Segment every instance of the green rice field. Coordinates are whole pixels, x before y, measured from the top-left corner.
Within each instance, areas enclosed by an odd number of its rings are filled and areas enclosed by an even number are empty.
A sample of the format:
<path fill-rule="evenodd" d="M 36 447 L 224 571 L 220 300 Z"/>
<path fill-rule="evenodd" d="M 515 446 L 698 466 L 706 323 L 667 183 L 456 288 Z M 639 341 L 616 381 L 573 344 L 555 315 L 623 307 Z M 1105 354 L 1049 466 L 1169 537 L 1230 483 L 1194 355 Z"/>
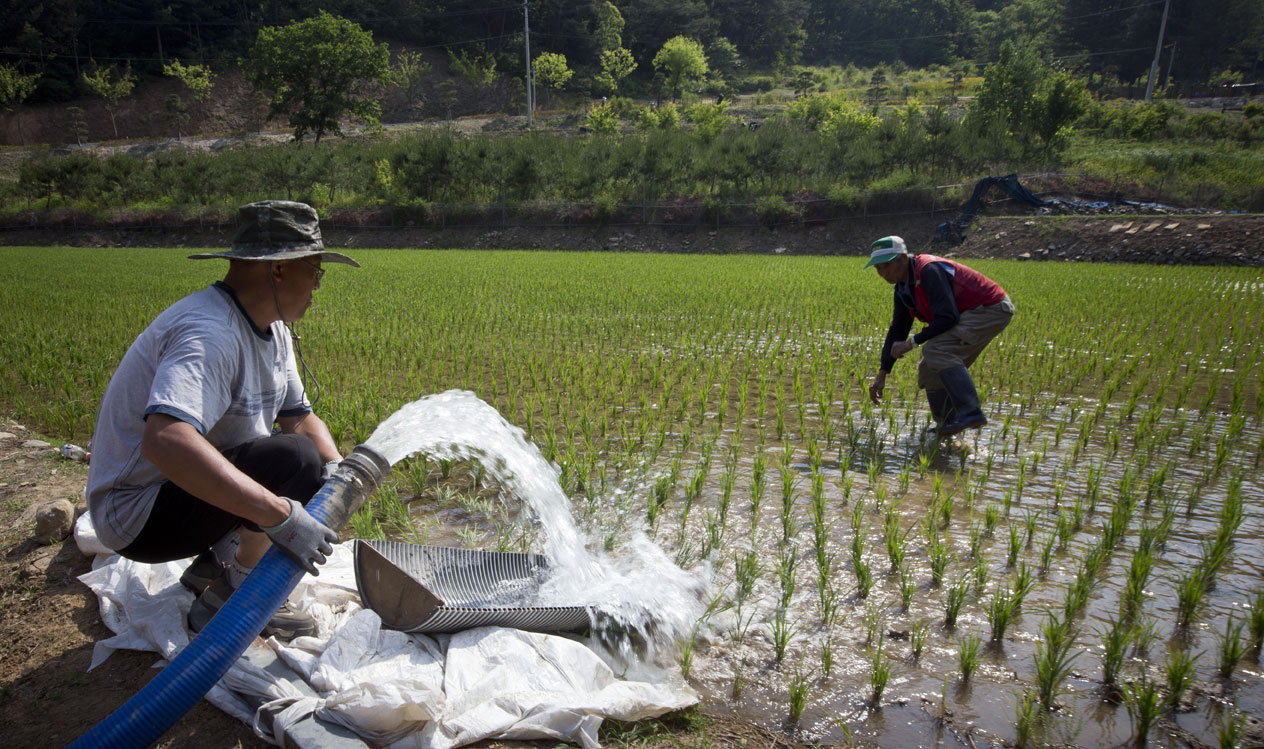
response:
<path fill-rule="evenodd" d="M 953 442 L 936 444 L 923 436 L 930 421 L 912 358 L 897 363 L 880 406 L 866 398 L 891 310 L 891 290 L 860 258 L 352 249 L 363 269 L 332 265 L 297 333 L 319 388 L 316 409 L 348 450 L 403 404 L 443 389 L 470 389 L 524 431 L 554 465 L 593 550 L 616 555 L 629 534 L 642 531 L 709 586 L 706 613 L 680 647 L 679 666 L 710 712 L 737 715 L 812 742 L 878 745 L 1119 745 L 1141 739 L 1163 746 L 1240 745 L 1264 716 L 1264 385 L 1264 275 L 1258 269 L 989 261 L 969 262 L 1007 289 L 1019 313 L 972 369 L 990 424 Z M 6 283 L 0 284 L 0 410 L 52 436 L 82 444 L 90 438 L 98 400 L 131 339 L 167 304 L 222 277 L 226 263 L 183 259 L 192 250 L 0 248 Z M 487 548 L 532 547 L 537 531 L 473 462 L 455 465 L 422 457 L 404 462 L 343 533 Z"/>

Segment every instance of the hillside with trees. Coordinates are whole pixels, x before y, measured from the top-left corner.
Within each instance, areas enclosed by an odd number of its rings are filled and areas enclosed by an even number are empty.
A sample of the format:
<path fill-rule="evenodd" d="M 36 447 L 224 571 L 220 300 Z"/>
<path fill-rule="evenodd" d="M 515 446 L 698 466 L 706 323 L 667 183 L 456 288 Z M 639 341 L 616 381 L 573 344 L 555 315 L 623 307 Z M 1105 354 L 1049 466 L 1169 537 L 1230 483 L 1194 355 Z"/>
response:
<path fill-rule="evenodd" d="M 871 67 L 879 63 L 910 68 L 944 65 L 979 68 L 996 60 L 1005 41 L 1057 61 L 1098 84 L 1135 84 L 1148 76 L 1165 7 L 1165 0 L 905 0 L 877 3 L 864 0 L 594 0 L 587 2 L 530 0 L 526 5 L 530 18 L 532 55 L 547 52 L 563 56 L 574 73 L 570 87 L 607 95 L 625 75 L 630 94 L 650 94 L 659 72 L 651 62 L 672 37 L 697 41 L 711 62 L 708 85 L 717 90 L 745 87 L 751 77 L 781 73 L 793 65 Z M 523 4 L 482 0 L 406 0 L 299 3 L 291 0 L 260 2 L 108 2 L 77 0 L 37 3 L 7 0 L 0 16 L 0 63 L 26 75 L 39 74 L 29 101 L 68 101 L 83 93 L 82 75 L 96 65 L 128 70 L 140 78 L 158 78 L 173 60 L 221 71 L 236 66 L 256 42 L 260 30 L 327 13 L 350 20 L 388 45 L 448 51 L 504 76 L 521 78 L 525 69 Z M 1161 69 L 1164 80 L 1191 92 L 1206 84 L 1258 79 L 1264 57 L 1264 5 L 1255 0 L 1175 0 L 1168 9 Z"/>
<path fill-rule="evenodd" d="M 804 226 L 888 210 L 933 215 L 961 204 L 979 177 L 1026 172 L 1040 189 L 1231 210 L 1264 211 L 1264 103 L 1250 97 L 1260 60 L 1264 4 L 1225 1 L 1218 14 L 1183 15 L 1184 2 L 1091 5 L 1067 0 L 888 3 L 739 2 L 681 3 L 600 0 L 583 4 L 531 2 L 524 6 L 330 3 L 318 10 L 285 3 L 190 8 L 77 4 L 13 7 L 4 24 L 27 13 L 22 29 L 7 37 L 0 77 L 9 140 L 76 144 L 140 136 L 151 143 L 9 151 L 0 168 L 0 220 L 12 224 L 132 224 L 156 216 L 202 222 L 248 200 L 279 196 L 306 201 L 350 224 L 426 226 L 557 225 Z M 238 136 L 282 126 L 298 147 Z M 529 15 L 533 88 L 526 87 L 525 13 Z M 1212 45 L 1203 34 L 1207 23 L 1235 41 Z M 217 140 L 185 144 L 189 133 L 212 133 Z M 45 115 L 41 128 L 21 126 L 37 110 Z M 1164 33 L 1159 67 L 1152 64 L 1160 27 Z M 426 121 L 383 132 L 382 123 Z"/>

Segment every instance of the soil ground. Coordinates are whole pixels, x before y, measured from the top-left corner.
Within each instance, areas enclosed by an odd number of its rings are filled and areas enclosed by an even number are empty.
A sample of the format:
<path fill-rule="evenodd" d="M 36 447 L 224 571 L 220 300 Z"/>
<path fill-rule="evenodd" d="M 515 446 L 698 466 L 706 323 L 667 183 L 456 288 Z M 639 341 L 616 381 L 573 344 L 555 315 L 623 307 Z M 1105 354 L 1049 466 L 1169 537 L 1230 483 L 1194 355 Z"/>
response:
<path fill-rule="evenodd" d="M 76 578 L 91 569 L 91 560 L 80 552 L 72 538 L 46 546 L 34 537 L 34 523 L 29 507 L 64 498 L 84 509 L 82 492 L 87 478 L 87 465 L 62 458 L 57 451 L 61 441 L 35 434 L 10 419 L 0 418 L 0 503 L 0 726 L 4 726 L 4 745 L 14 747 L 65 746 L 110 715 L 154 677 L 158 655 L 149 652 L 117 651 L 93 671 L 88 671 L 95 643 L 112 635 L 100 619 L 96 596 Z M 781 735 L 738 720 L 691 713 L 638 724 L 614 726 L 609 743 L 654 747 L 793 747 L 797 745 Z M 245 725 L 202 700 L 159 739 L 163 747 L 246 748 L 270 746 Z M 488 742 L 477 746 L 502 749 L 556 746 L 557 742 Z M 31 439 L 52 443 L 46 447 L 23 447 Z"/>

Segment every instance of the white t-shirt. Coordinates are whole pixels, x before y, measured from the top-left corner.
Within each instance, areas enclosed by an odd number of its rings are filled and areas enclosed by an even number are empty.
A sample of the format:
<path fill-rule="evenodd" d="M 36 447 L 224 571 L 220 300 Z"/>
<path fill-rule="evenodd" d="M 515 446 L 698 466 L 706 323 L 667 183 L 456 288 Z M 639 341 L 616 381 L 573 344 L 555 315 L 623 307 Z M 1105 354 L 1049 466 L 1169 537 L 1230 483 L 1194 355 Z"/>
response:
<path fill-rule="evenodd" d="M 289 331 L 281 322 L 274 322 L 268 331 L 258 330 L 228 287 L 219 282 L 181 299 L 158 316 L 134 341 L 108 384 L 98 415 L 93 438 L 87 497 L 97 535 L 110 548 L 121 549 L 132 543 L 144 526 L 165 476 L 140 453 L 145 420 L 151 413 L 162 413 L 193 425 L 217 450 L 223 451 L 270 434 L 278 416 L 297 416 L 311 411 L 295 363 Z"/>

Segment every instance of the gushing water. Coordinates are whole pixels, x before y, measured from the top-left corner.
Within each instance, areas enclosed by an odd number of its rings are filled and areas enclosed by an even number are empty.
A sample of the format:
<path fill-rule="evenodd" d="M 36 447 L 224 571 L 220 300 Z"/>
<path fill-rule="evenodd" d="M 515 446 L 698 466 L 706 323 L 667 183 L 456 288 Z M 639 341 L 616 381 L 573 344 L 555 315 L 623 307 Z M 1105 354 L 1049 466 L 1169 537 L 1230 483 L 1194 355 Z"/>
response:
<path fill-rule="evenodd" d="M 619 558 L 591 555 L 571 515 L 570 502 L 560 485 L 557 470 L 548 463 L 520 429 L 508 423 L 495 409 L 468 391 L 450 390 L 408 403 L 381 423 L 365 443 L 394 463 L 421 452 L 433 458 L 458 460 L 479 459 L 504 491 L 526 502 L 545 530 L 545 552 L 553 572 L 533 601 L 523 601 L 523 605 L 578 605 L 590 607 L 615 625 L 615 629 L 632 633 L 652 652 L 681 642 L 701 614 L 701 590 L 704 584 L 679 568 L 643 534 L 637 534 L 626 543 Z M 619 644 L 624 662 L 632 662 L 625 638 Z"/>

